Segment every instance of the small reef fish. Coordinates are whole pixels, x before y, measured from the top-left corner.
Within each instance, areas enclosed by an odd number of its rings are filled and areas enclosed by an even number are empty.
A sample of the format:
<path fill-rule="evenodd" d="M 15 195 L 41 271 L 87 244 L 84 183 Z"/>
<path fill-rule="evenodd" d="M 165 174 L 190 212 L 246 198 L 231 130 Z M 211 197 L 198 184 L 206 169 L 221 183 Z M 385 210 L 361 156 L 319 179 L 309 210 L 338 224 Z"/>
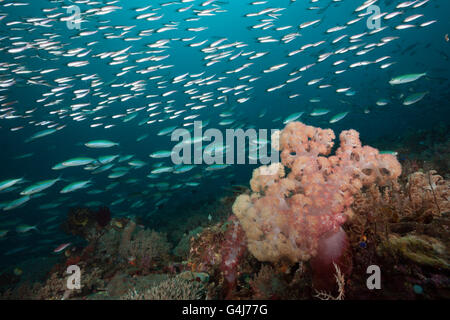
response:
<path fill-rule="evenodd" d="M 316 109 L 314 110 L 310 113 L 310 116 L 319 116 L 327 114 L 331 111 L 327 109 Z"/>
<path fill-rule="evenodd" d="M 405 98 L 403 105 L 404 105 L 408 106 L 420 101 L 421 100 L 429 93 L 427 92 L 419 92 L 421 93 L 416 93 L 412 94 Z"/>
<path fill-rule="evenodd" d="M 65 161 L 61 163 L 62 165 L 62 166 L 66 167 L 83 166 L 91 163 L 96 161 L 95 159 L 86 157 L 80 157 L 76 158 L 73 158 Z"/>
<path fill-rule="evenodd" d="M 11 179 L 5 180 L 1 182 L 0 183 L 0 191 L 2 191 L 11 187 L 24 180 L 22 179 L 24 178 L 19 178 L 17 179 Z"/>
<path fill-rule="evenodd" d="M 301 117 L 304 113 L 305 112 L 296 112 L 298 113 L 294 113 L 284 119 L 283 124 L 287 124 L 291 122 L 295 121 Z"/>
<path fill-rule="evenodd" d="M 172 151 L 168 150 L 161 150 L 163 151 L 158 151 L 151 154 L 150 155 L 151 158 L 163 158 L 170 157 L 172 155 Z"/>
<path fill-rule="evenodd" d="M 51 187 L 56 183 L 62 179 L 58 178 L 55 178 L 57 179 L 47 180 L 41 181 L 26 188 L 19 194 L 24 195 L 31 195 L 42 191 L 47 189 Z"/>
<path fill-rule="evenodd" d="M 16 232 L 19 233 L 26 233 L 33 230 L 38 231 L 37 226 L 35 225 L 31 226 L 29 225 L 20 225 L 16 227 Z"/>
<path fill-rule="evenodd" d="M 29 201 L 31 198 L 31 197 L 27 195 L 12 201 L 7 204 L 3 208 L 4 211 L 7 211 L 20 207 Z"/>
<path fill-rule="evenodd" d="M 329 123 L 335 123 L 341 120 L 346 117 L 349 112 L 342 112 L 344 113 L 340 113 L 332 117 L 329 121 Z"/>
<path fill-rule="evenodd" d="M 55 253 L 59 253 L 63 251 L 71 245 L 71 243 L 65 243 L 60 245 L 52 251 Z"/>
<path fill-rule="evenodd" d="M 91 180 L 86 180 L 88 181 L 79 181 L 71 183 L 62 189 L 60 192 L 62 194 L 68 193 L 76 191 L 80 189 L 86 188 L 91 185 Z"/>
<path fill-rule="evenodd" d="M 421 78 L 422 77 L 427 75 L 427 73 L 418 73 L 416 74 L 407 74 L 399 76 L 393 78 L 388 82 L 392 85 L 395 85 L 409 83 L 417 80 Z"/>
<path fill-rule="evenodd" d="M 86 147 L 91 148 L 110 148 L 116 146 L 120 145 L 119 144 L 108 140 L 93 140 L 95 141 L 90 141 L 86 143 L 85 144 Z"/>
<path fill-rule="evenodd" d="M 56 130 L 58 129 L 48 129 L 46 130 L 45 130 L 38 132 L 27 139 L 24 141 L 27 143 L 40 138 L 50 135 L 58 131 Z"/>

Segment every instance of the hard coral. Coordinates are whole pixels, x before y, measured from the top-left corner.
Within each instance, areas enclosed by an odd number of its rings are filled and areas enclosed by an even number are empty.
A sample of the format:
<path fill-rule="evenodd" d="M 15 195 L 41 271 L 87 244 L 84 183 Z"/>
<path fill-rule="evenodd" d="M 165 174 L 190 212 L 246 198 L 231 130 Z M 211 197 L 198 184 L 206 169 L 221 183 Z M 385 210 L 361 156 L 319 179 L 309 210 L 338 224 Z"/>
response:
<path fill-rule="evenodd" d="M 154 266 L 155 264 L 160 263 L 166 260 L 170 250 L 170 245 L 166 238 L 166 235 L 152 230 L 139 230 L 136 234 L 128 247 L 128 258 L 134 258 L 137 267 L 146 271 Z"/>
<path fill-rule="evenodd" d="M 205 295 L 203 283 L 187 280 L 178 276 L 176 277 L 170 278 L 144 291 L 133 290 L 122 297 L 122 300 L 196 300 L 203 299 Z"/>
<path fill-rule="evenodd" d="M 288 124 L 281 133 L 279 142 L 282 164 L 274 164 L 256 169 L 250 182 L 253 194 L 239 196 L 233 206 L 233 211 L 239 219 L 248 239 L 248 246 L 251 253 L 260 261 L 278 262 L 285 259 L 292 263 L 303 260 L 307 260 L 318 255 L 326 260 L 333 274 L 333 261 L 340 257 L 347 245 L 346 236 L 340 227 L 352 213 L 350 206 L 353 202 L 353 195 L 363 187 L 373 184 L 384 186 L 397 179 L 401 172 L 401 166 L 394 156 L 386 154 L 379 154 L 378 150 L 368 146 L 362 146 L 357 131 L 353 130 L 343 131 L 340 135 L 340 147 L 336 150 L 336 155 L 328 157 L 334 144 L 335 133 L 330 129 L 323 129 L 305 125 L 299 122 L 293 122 Z M 338 237 L 339 241 L 326 241 Z"/>
<path fill-rule="evenodd" d="M 118 249 L 118 253 L 121 258 L 140 269 L 141 271 L 146 272 L 157 264 L 165 261 L 168 257 L 170 249 L 170 245 L 165 234 L 150 230 L 139 229 L 136 233 L 137 226 L 135 222 L 130 221 L 123 231 Z"/>
<path fill-rule="evenodd" d="M 245 265 L 242 260 L 247 250 L 245 233 L 236 217 L 233 214 L 223 225 L 219 224 L 209 228 L 205 228 L 199 236 L 191 239 L 191 248 L 189 256 L 189 262 L 193 271 L 200 272 L 206 272 L 216 278 L 223 286 L 223 294 L 230 299 L 236 287 L 237 281 L 240 271 Z"/>

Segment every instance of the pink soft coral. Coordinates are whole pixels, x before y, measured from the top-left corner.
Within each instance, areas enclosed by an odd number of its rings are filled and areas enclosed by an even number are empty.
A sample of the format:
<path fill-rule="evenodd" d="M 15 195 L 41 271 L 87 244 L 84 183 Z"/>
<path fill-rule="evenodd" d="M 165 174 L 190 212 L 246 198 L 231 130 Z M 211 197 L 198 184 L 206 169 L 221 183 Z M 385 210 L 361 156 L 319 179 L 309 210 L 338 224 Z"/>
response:
<path fill-rule="evenodd" d="M 299 122 L 293 122 L 288 124 L 281 133 L 279 142 L 282 164 L 278 163 L 256 169 L 250 182 L 253 193 L 249 195 L 239 195 L 233 206 L 233 211 L 240 221 L 248 239 L 249 250 L 258 260 L 276 262 L 286 260 L 291 262 L 304 261 L 317 256 L 317 260 L 323 265 L 333 268 L 332 263 L 340 257 L 347 245 L 346 234 L 340 227 L 352 213 L 350 206 L 353 202 L 353 195 L 366 185 L 375 184 L 382 186 L 396 179 L 401 173 L 401 166 L 394 156 L 386 154 L 379 154 L 378 150 L 368 146 L 361 147 L 358 131 L 353 130 L 343 131 L 340 136 L 340 145 L 335 156 L 325 157 L 330 154 L 335 136 L 333 130 L 312 127 Z"/>

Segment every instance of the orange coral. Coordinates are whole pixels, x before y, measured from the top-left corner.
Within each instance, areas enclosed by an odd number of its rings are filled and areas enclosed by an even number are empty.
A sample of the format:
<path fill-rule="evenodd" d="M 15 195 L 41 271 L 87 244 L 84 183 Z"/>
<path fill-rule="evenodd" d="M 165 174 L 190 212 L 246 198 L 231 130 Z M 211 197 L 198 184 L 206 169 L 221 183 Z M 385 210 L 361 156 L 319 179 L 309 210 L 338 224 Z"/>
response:
<path fill-rule="evenodd" d="M 250 182 L 252 195 L 239 195 L 233 206 L 233 211 L 239 219 L 248 238 L 248 246 L 250 251 L 258 260 L 275 262 L 285 259 L 292 262 L 307 260 L 316 255 L 319 247 L 319 241 L 341 231 L 340 227 L 352 213 L 350 206 L 353 202 L 353 195 L 363 187 L 372 184 L 383 186 L 397 179 L 401 172 L 401 165 L 393 155 L 379 154 L 378 150 L 368 146 L 361 146 L 358 132 L 354 130 L 343 131 L 340 135 L 340 146 L 334 156 L 325 157 L 330 154 L 335 136 L 333 130 L 312 127 L 299 122 L 291 122 L 281 132 L 279 144 L 282 163 L 274 164 L 256 169 Z"/>

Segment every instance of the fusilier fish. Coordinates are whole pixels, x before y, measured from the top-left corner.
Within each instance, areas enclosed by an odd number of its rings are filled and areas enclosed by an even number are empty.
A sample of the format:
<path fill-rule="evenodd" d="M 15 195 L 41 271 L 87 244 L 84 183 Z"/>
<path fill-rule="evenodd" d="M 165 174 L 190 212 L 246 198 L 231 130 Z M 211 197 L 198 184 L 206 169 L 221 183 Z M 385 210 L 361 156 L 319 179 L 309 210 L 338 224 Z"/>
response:
<path fill-rule="evenodd" d="M 388 82 L 392 85 L 394 85 L 403 84 L 415 81 L 426 75 L 428 73 L 418 73 L 416 74 L 407 74 L 399 76 L 393 78 Z"/>
<path fill-rule="evenodd" d="M 108 140 L 94 140 L 86 143 L 85 144 L 86 147 L 91 148 L 110 148 L 116 146 L 120 145 L 119 144 Z"/>
<path fill-rule="evenodd" d="M 0 191 L 2 191 L 11 187 L 23 181 L 23 178 L 20 178 L 16 179 L 11 179 L 5 180 L 1 182 L 0 183 Z"/>
<path fill-rule="evenodd" d="M 19 194 L 23 195 L 31 195 L 40 192 L 49 188 L 62 179 L 58 178 L 57 179 L 47 180 L 41 181 L 26 188 Z"/>
<path fill-rule="evenodd" d="M 91 180 L 87 180 L 85 181 L 79 181 L 71 183 L 62 189 L 60 192 L 62 194 L 73 192 L 81 189 L 86 188 L 91 185 Z"/>

